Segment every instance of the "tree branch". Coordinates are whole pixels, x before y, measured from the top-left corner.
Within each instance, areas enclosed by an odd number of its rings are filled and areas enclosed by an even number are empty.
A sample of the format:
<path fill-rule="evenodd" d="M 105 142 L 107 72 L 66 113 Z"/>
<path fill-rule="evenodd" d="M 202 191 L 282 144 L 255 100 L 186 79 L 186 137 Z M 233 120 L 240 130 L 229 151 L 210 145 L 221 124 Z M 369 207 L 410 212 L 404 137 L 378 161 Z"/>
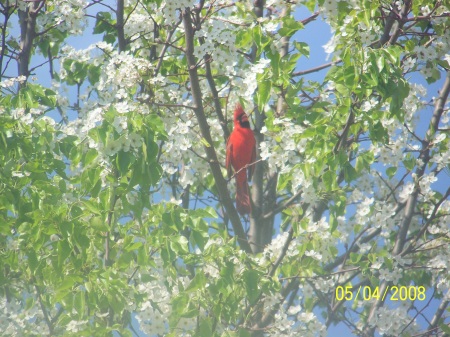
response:
<path fill-rule="evenodd" d="M 324 64 L 320 66 L 309 69 L 308 70 L 300 71 L 292 73 L 292 77 L 302 76 L 308 74 L 316 72 L 327 68 L 333 66 L 342 62 L 341 58 L 340 60 L 339 58 L 338 60 Z"/>
<path fill-rule="evenodd" d="M 197 118 L 200 130 L 203 137 L 210 146 L 205 146 L 205 150 L 209 163 L 219 194 L 220 198 L 227 213 L 229 215 L 232 226 L 240 246 L 246 252 L 250 253 L 251 249 L 237 212 L 229 195 L 226 182 L 222 174 L 221 168 L 217 158 L 210 132 L 210 127 L 207 122 L 203 106 L 201 89 L 197 72 L 196 62 L 194 54 L 194 30 L 192 24 L 191 11 L 188 7 L 183 10 L 182 16 L 184 25 L 186 40 L 186 56 L 191 86 L 191 91 L 195 107 L 194 112 Z"/>
<path fill-rule="evenodd" d="M 450 301 L 446 300 L 448 301 L 442 301 L 439 306 L 438 309 L 433 317 L 431 322 L 428 327 L 428 331 L 432 330 L 438 327 L 439 322 L 442 316 L 448 307 L 450 303 Z"/>
<path fill-rule="evenodd" d="M 42 8 L 44 2 L 37 1 L 32 3 L 32 8 L 29 8 L 25 11 L 19 10 L 19 20 L 21 33 L 21 37 L 20 50 L 18 60 L 18 75 L 28 77 L 29 75 L 29 66 L 31 54 L 33 46 L 34 39 L 36 35 L 36 21 L 39 10 Z M 26 82 L 20 85 L 23 87 Z"/>
<path fill-rule="evenodd" d="M 116 27 L 118 36 L 118 40 L 119 52 L 121 52 L 125 51 L 127 43 L 126 42 L 124 30 L 124 0 L 117 0 L 117 7 L 116 14 L 117 20 Z"/>

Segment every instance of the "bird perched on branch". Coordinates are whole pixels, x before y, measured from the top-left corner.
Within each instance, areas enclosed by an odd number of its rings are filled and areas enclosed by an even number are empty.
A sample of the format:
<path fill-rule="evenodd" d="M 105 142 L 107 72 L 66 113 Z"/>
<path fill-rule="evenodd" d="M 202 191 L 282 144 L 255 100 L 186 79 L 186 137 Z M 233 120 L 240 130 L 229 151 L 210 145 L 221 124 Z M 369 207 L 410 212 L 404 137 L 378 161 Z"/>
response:
<path fill-rule="evenodd" d="M 232 171 L 231 167 L 234 169 L 236 182 L 236 208 L 240 215 L 250 214 L 251 210 L 251 207 L 247 177 L 248 173 L 248 179 L 251 180 L 255 165 L 254 165 L 256 157 L 255 139 L 253 131 L 251 130 L 249 120 L 241 105 L 238 103 L 234 111 L 234 128 L 227 142 L 226 155 L 226 165 L 228 176 L 231 177 Z"/>

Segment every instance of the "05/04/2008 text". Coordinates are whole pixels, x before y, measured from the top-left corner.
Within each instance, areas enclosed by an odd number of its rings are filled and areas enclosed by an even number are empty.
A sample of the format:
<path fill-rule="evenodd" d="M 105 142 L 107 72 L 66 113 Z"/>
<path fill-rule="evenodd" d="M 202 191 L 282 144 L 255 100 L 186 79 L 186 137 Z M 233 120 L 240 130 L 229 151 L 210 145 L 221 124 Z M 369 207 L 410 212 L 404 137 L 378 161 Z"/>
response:
<path fill-rule="evenodd" d="M 338 286 L 335 291 L 335 296 L 336 300 L 341 301 L 343 300 L 348 301 L 361 299 L 367 301 L 374 299 L 380 300 L 380 298 L 384 301 L 387 295 L 389 300 L 394 301 L 418 300 L 422 301 L 426 300 L 426 288 L 423 286 L 387 286 L 383 293 L 380 292 L 379 286 L 374 287 L 364 286 L 355 287 L 351 286 Z"/>

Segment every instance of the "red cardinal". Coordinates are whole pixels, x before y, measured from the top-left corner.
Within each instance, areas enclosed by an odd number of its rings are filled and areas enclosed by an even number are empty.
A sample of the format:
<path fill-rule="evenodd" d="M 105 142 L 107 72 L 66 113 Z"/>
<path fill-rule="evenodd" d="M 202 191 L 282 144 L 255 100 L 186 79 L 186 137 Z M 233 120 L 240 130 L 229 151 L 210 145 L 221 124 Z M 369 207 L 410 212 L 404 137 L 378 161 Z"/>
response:
<path fill-rule="evenodd" d="M 226 166 L 229 177 L 232 174 L 231 165 L 236 173 L 236 205 L 237 211 L 242 215 L 251 213 L 251 207 L 247 179 L 247 173 L 244 168 L 246 165 L 253 164 L 247 167 L 248 177 L 250 180 L 254 170 L 254 163 L 256 157 L 255 138 L 253 132 L 250 128 L 248 117 L 239 103 L 236 106 L 234 113 L 234 129 L 229 138 L 227 143 L 226 154 Z"/>

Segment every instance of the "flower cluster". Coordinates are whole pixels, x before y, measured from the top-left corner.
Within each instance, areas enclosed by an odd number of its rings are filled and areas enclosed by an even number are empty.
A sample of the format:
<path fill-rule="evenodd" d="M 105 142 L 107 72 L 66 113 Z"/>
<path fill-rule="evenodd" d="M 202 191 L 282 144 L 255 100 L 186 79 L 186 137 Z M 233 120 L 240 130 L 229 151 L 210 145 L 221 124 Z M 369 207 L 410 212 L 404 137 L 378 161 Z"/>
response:
<path fill-rule="evenodd" d="M 258 84 L 257 79 L 257 74 L 261 74 L 263 73 L 265 68 L 269 66 L 270 62 L 270 60 L 266 59 L 261 59 L 249 69 L 245 71 L 246 75 L 243 80 L 243 84 L 246 89 L 242 96 L 250 101 L 252 101 L 250 99 L 257 88 Z"/>
<path fill-rule="evenodd" d="M 142 80 L 142 76 L 151 68 L 151 64 L 146 60 L 142 58 L 137 58 L 130 54 L 113 51 L 113 52 L 108 59 L 102 66 L 102 70 L 100 80 L 96 88 L 100 96 L 104 98 L 101 94 L 108 89 L 112 91 L 118 99 L 122 98 L 125 93 L 123 90 L 129 89 L 137 85 Z"/>
<path fill-rule="evenodd" d="M 327 336 L 327 329 L 319 320 L 314 313 L 302 311 L 300 307 L 298 306 L 289 309 L 287 312 L 280 311 L 275 314 L 274 324 L 271 327 L 269 332 L 271 336 L 280 336 L 280 335 L 293 337 L 297 336 L 314 337 L 323 337 Z"/>
<path fill-rule="evenodd" d="M 85 9 L 88 3 L 86 0 L 50 0 L 47 4 L 47 8 L 53 9 L 43 15 L 38 16 L 38 21 L 37 21 L 41 31 L 51 26 L 56 24 L 56 28 L 64 32 L 66 31 L 74 35 L 78 35 L 82 34 L 87 24 Z"/>
<path fill-rule="evenodd" d="M 26 78 L 25 76 L 20 76 L 18 77 L 17 77 L 6 79 L 0 82 L 0 87 L 5 88 L 9 88 L 13 87 L 16 83 L 22 84 L 25 82 Z"/>
<path fill-rule="evenodd" d="M 273 170 L 278 169 L 282 174 L 290 171 L 293 165 L 298 164 L 306 146 L 308 139 L 306 138 L 302 138 L 298 141 L 296 141 L 300 135 L 304 133 L 305 128 L 294 123 L 285 117 L 284 119 L 274 119 L 270 130 L 266 126 L 262 128 L 261 132 L 265 135 L 267 140 L 261 143 L 260 148 L 260 153 L 262 160 L 268 160 L 269 168 Z M 307 160 L 313 160 L 313 158 L 307 158 Z M 300 180 L 297 184 L 301 184 Z"/>
<path fill-rule="evenodd" d="M 0 298 L 0 328 L 2 332 L 2 336 L 7 336 L 28 335 L 32 333 L 40 335 L 45 335 L 49 334 L 49 329 L 40 310 L 35 305 L 29 309 L 24 309 L 23 304 L 15 300 L 7 301 L 6 298 Z"/>
<path fill-rule="evenodd" d="M 375 316 L 374 321 L 370 322 L 372 326 L 376 326 L 380 334 L 399 335 L 407 331 L 411 334 L 417 333 L 417 322 L 411 319 L 406 310 L 400 305 L 399 307 L 394 309 L 390 309 L 384 306 L 376 309 L 377 310 Z M 406 331 L 403 330 L 405 326 L 409 326 Z"/>
<path fill-rule="evenodd" d="M 264 259 L 271 261 L 275 261 L 280 255 L 286 243 L 288 238 L 288 232 L 283 232 L 278 235 L 272 239 L 271 243 L 265 247 L 263 254 Z M 296 248 L 292 241 L 289 245 L 286 255 L 287 257 L 291 257 L 296 255 Z"/>
<path fill-rule="evenodd" d="M 235 43 L 237 30 L 240 29 L 236 25 L 217 19 L 211 19 L 203 23 L 202 28 L 197 35 L 203 38 L 203 43 L 195 47 L 194 54 L 199 61 L 201 59 L 207 54 L 211 56 L 213 61 L 216 65 L 221 65 L 216 69 L 228 76 L 237 62 L 238 57 L 237 54 L 237 49 Z M 230 16 L 225 16 L 224 19 L 234 19 Z"/>
<path fill-rule="evenodd" d="M 177 22 L 178 18 L 176 14 L 178 9 L 179 10 L 183 10 L 187 7 L 189 7 L 193 4 L 192 0 L 182 0 L 178 1 L 172 0 L 167 0 L 164 2 L 163 9 L 163 14 L 165 19 L 168 23 L 172 23 Z"/>
<path fill-rule="evenodd" d="M 140 283 L 137 290 L 144 297 L 142 302 L 137 310 L 136 317 L 142 331 L 150 336 L 164 334 L 169 331 L 169 319 L 173 308 L 171 302 L 178 294 L 182 290 L 189 284 L 189 278 L 178 278 L 175 283 L 168 277 L 163 279 L 164 272 L 161 268 L 161 262 L 158 258 L 157 263 L 158 267 L 152 270 L 149 275 L 140 275 L 140 279 L 144 276 L 147 280 L 149 276 L 155 281 L 144 282 Z M 195 329 L 196 324 L 196 317 L 191 318 L 181 318 L 177 324 L 176 330 L 183 334 Z"/>
<path fill-rule="evenodd" d="M 197 181 L 201 181 L 207 173 L 207 163 L 199 158 L 191 155 L 194 153 L 204 155 L 204 150 L 198 130 L 198 126 L 193 123 L 195 119 L 192 110 L 188 109 L 180 110 L 174 114 L 169 111 L 163 118 L 164 124 L 170 126 L 168 133 L 169 139 L 164 145 L 162 159 L 162 167 L 165 172 L 171 175 L 178 171 L 180 175 L 179 182 L 183 188 L 193 184 Z M 200 175 L 201 171 L 205 175 Z"/>
<path fill-rule="evenodd" d="M 129 37 L 130 39 L 135 40 L 142 36 L 140 35 L 151 33 L 154 29 L 154 24 L 153 20 L 149 19 L 148 16 L 143 13 L 138 12 L 134 11 L 128 16 L 126 23 L 124 27 L 124 31 L 125 35 Z M 132 48 L 137 49 L 138 45 L 134 44 Z"/>

